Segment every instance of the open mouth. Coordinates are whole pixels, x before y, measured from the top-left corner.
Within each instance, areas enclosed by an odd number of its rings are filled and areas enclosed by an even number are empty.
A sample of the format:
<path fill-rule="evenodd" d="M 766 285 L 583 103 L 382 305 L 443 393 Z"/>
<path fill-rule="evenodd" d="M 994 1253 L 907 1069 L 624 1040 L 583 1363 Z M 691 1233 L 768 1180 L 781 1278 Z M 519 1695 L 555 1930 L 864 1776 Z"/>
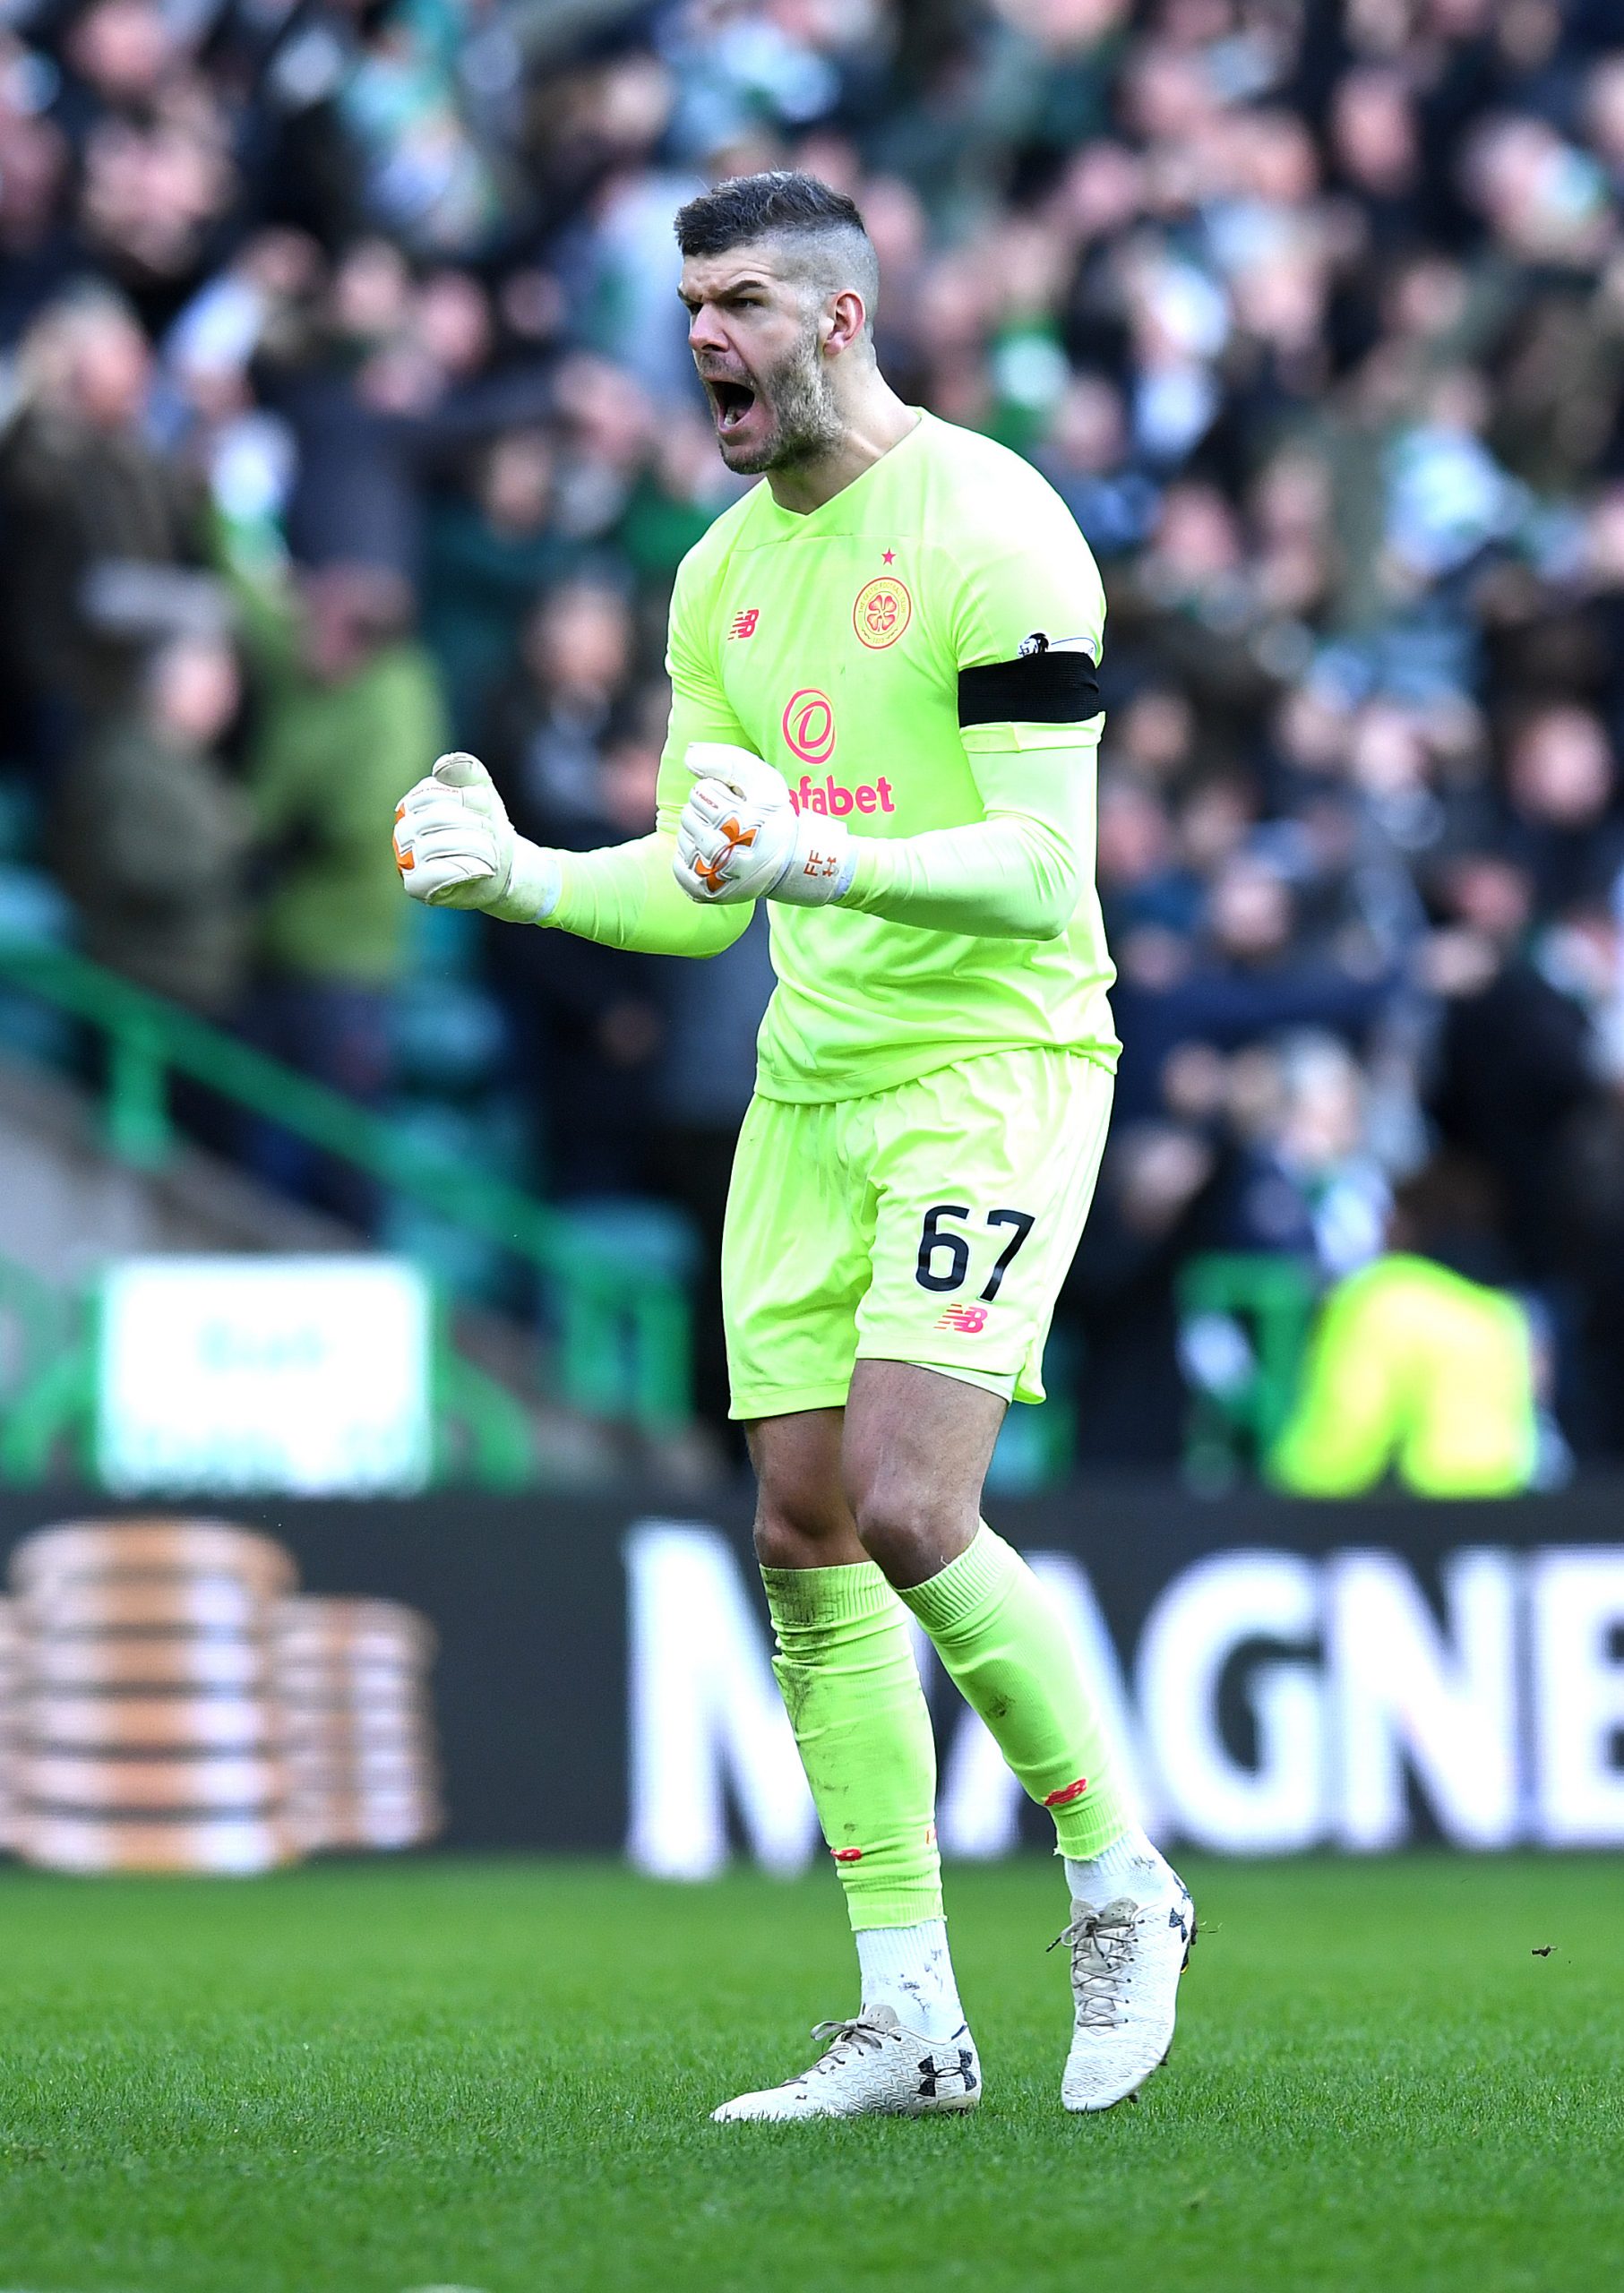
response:
<path fill-rule="evenodd" d="M 717 430 L 723 436 L 735 429 L 745 420 L 756 403 L 756 394 L 748 385 L 724 379 L 706 378 L 706 387 L 712 401 Z"/>

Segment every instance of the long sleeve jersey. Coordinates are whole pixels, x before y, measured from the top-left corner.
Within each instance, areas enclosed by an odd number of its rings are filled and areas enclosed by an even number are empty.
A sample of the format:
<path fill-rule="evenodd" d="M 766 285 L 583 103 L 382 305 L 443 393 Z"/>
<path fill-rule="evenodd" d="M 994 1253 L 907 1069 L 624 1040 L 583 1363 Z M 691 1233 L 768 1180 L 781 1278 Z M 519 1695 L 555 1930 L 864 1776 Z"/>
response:
<path fill-rule="evenodd" d="M 1105 601 L 1093 558 L 1064 504 L 1034 468 L 995 443 L 924 415 L 901 442 L 829 502 L 805 516 L 783 510 L 762 483 L 720 518 L 680 568 L 672 604 L 668 665 L 675 695 L 654 834 L 627 846 L 563 858 L 563 892 L 548 923 L 608 943 L 653 952 L 708 955 L 731 943 L 748 922 L 748 906 L 699 907 L 671 876 L 675 826 L 692 780 L 683 757 L 697 740 L 740 744 L 779 767 L 801 811 L 844 820 L 857 842 L 854 882 L 840 903 L 819 908 L 771 903 L 772 950 L 778 983 L 759 1038 L 759 1090 L 771 1099 L 821 1102 L 888 1088 L 981 1051 L 1035 1044 L 1113 1062 L 1118 1052 L 1106 997 L 1112 977 L 1094 883 L 1096 754 L 1102 721 L 1092 672 L 1101 652 Z"/>

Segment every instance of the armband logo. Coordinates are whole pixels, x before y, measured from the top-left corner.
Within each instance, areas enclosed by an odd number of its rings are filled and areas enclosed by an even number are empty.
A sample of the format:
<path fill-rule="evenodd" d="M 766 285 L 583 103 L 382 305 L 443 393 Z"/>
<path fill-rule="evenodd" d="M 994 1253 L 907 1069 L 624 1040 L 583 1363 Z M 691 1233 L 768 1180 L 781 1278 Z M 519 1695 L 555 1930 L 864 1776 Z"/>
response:
<path fill-rule="evenodd" d="M 1084 653 L 1093 659 L 1088 639 L 1081 636 L 1053 639 L 1044 630 L 1036 630 L 1027 634 L 1018 646 L 1018 657 L 1026 658 L 1044 655 L 1052 651 Z"/>

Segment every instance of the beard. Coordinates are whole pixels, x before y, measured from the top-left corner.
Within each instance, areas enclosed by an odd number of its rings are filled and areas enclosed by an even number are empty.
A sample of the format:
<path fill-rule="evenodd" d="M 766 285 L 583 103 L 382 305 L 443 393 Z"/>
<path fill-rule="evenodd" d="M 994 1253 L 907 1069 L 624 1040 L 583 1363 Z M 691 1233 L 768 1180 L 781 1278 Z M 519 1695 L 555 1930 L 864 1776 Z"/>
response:
<path fill-rule="evenodd" d="M 764 440 L 731 453 L 726 434 L 717 440 L 723 460 L 735 474 L 754 476 L 817 461 L 837 443 L 845 431 L 824 363 L 820 355 L 817 328 L 814 322 L 777 366 L 760 377 L 755 385 L 758 400 L 770 417 L 770 427 Z"/>

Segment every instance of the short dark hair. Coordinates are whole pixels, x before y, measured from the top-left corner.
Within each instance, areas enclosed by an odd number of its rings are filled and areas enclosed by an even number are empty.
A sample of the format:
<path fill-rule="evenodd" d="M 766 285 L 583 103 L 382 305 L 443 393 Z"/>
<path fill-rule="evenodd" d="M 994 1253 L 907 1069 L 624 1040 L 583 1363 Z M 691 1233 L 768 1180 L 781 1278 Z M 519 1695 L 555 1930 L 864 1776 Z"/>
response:
<path fill-rule="evenodd" d="M 852 199 L 813 176 L 795 170 L 774 170 L 726 179 L 684 204 L 674 219 L 676 238 L 683 256 L 712 255 L 769 236 L 849 229 L 868 237 L 861 212 Z"/>
<path fill-rule="evenodd" d="M 674 223 L 683 257 L 713 255 L 767 239 L 792 251 L 792 273 L 821 297 L 854 286 L 863 296 L 865 315 L 863 339 L 872 356 L 874 316 L 879 296 L 878 258 L 855 201 L 815 177 L 797 171 L 776 170 L 726 180 L 679 209 Z"/>

